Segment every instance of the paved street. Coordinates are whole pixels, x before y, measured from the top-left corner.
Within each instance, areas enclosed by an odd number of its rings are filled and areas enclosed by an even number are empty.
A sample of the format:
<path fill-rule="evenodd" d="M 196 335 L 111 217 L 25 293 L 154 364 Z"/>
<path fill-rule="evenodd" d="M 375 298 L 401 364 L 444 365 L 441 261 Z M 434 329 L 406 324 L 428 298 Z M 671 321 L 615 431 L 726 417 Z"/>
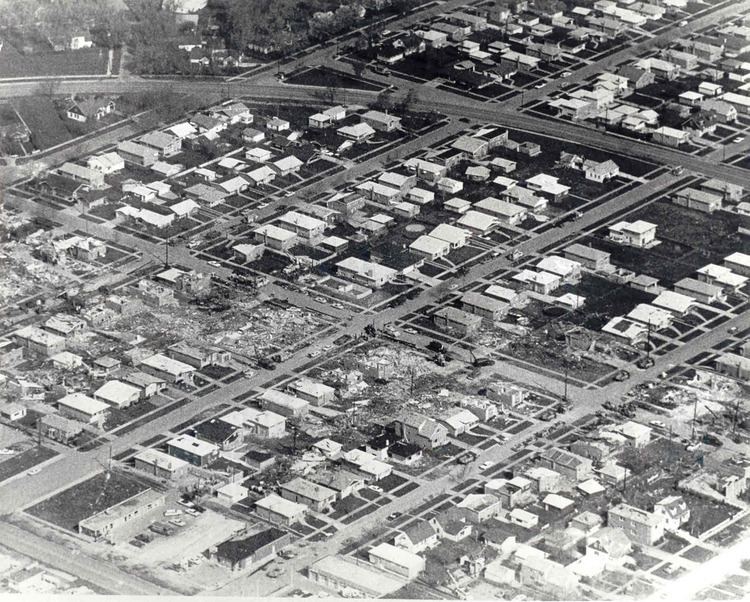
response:
<path fill-rule="evenodd" d="M 70 549 L 55 543 L 49 539 L 40 537 L 5 521 L 0 521 L 0 540 L 3 546 L 36 559 L 49 566 L 76 576 L 81 579 L 97 585 L 113 593 L 129 595 L 169 595 L 175 593 L 149 581 L 145 581 L 134 574 L 120 570 L 114 564 L 99 562 L 79 553 L 73 554 Z"/>
<path fill-rule="evenodd" d="M 575 71 L 570 78 L 551 81 L 544 88 L 528 90 L 500 104 L 482 103 L 448 91 L 396 82 L 403 90 L 413 86 L 420 91 L 415 108 L 438 111 L 451 119 L 446 125 L 304 187 L 288 197 L 275 198 L 258 213 L 262 220 L 283 205 L 292 206 L 315 194 L 335 188 L 382 165 L 385 160 L 396 160 L 466 128 L 460 117 L 526 131 L 671 166 L 746 186 L 748 170 L 720 163 L 722 158 L 750 150 L 750 139 L 733 144 L 700 158 L 677 150 L 604 132 L 585 125 L 541 118 L 520 112 L 521 106 L 544 97 L 564 82 L 577 83 L 638 53 L 674 40 L 674 27 Z M 260 369 L 251 377 L 241 377 L 203 396 L 199 391 L 186 395 L 173 411 L 111 438 L 111 442 L 89 452 L 62 448 L 60 455 L 44 465 L 38 475 L 25 475 L 22 488 L 13 479 L 0 483 L 0 506 L 6 514 L 15 512 L 102 471 L 111 456 L 138 450 L 142 443 L 160 435 L 168 436 L 199 414 L 221 404 L 240 409 L 254 391 L 298 376 L 315 364 L 309 352 L 331 344 L 344 334 L 358 335 L 369 324 L 402 323 L 409 315 L 449 294 L 449 282 L 437 286 L 421 285 L 419 295 L 395 307 L 380 306 L 358 311 L 354 305 L 339 309 L 282 286 L 282 280 L 274 278 L 263 292 L 333 318 L 337 321 L 272 371 Z M 325 540 L 300 549 L 298 557 L 286 563 L 289 571 L 297 571 L 325 554 L 336 554 L 349 539 L 355 540 L 386 524 L 386 517 L 393 512 L 406 512 L 459 486 L 460 481 L 479 476 L 478 465 L 487 460 L 496 465 L 512 463 L 513 446 L 549 428 L 549 423 L 531 419 L 531 426 L 510 437 L 505 443 L 486 448 L 462 442 L 459 447 L 476 451 L 479 457 L 467 470 L 455 465 L 452 457 L 414 480 L 419 487 L 349 524 Z M 303 101 L 312 105 L 323 104 L 315 88 L 278 83 L 267 67 L 225 80 L 205 81 L 84 78 L 60 82 L 59 93 L 117 93 L 166 88 L 179 93 L 232 96 L 247 95 L 265 99 Z M 633 386 L 660 379 L 661 374 L 725 340 L 733 332 L 750 328 L 750 311 L 734 316 L 724 313 L 729 320 L 656 357 L 653 368 L 633 371 L 628 380 L 594 388 L 592 384 L 572 382 L 566 391 L 573 408 L 558 419 L 570 425 L 600 410 L 604 402 L 622 398 Z M 169 594 L 168 590 L 103 561 L 69 553 L 68 549 L 6 523 L 0 523 L 0 536 L 6 546 L 115 592 L 130 594 Z M 668 171 L 586 211 L 579 219 L 535 233 L 527 240 L 510 246 L 530 257 L 566 243 L 583 232 L 590 232 L 615 217 L 641 206 L 647 199 L 676 187 L 689 173 L 679 175 Z M 158 266 L 165 254 L 165 246 L 85 220 L 72 210 L 56 212 L 35 202 L 6 194 L 10 205 L 57 220 L 67 231 L 84 230 L 97 237 L 133 248 L 143 254 L 139 266 L 151 261 Z M 540 388 L 554 397 L 561 397 L 566 388 L 561 379 L 501 360 L 484 371 Z M 210 266 L 200 253 L 178 244 L 169 247 L 170 263 L 228 278 L 236 264 Z M 110 145 L 136 129 L 126 124 L 120 129 L 69 146 L 44 160 L 54 162 Z M 249 579 L 238 579 L 212 593 L 226 595 L 269 595 L 280 587 L 280 583 L 260 575 Z M 504 256 L 493 257 L 489 247 L 482 254 L 484 261 L 469 268 L 466 274 L 450 282 L 461 286 L 491 277 L 496 272 L 513 266 Z M 328 44 L 285 65 L 287 71 L 303 65 L 332 64 L 335 44 Z M 400 28 L 463 4 L 463 0 L 449 0 L 388 24 Z M 738 4 L 726 3 L 719 11 L 691 22 L 681 33 L 697 30 L 721 17 L 750 7 L 750 0 Z M 11 98 L 37 91 L 39 82 L 0 82 L 0 97 Z M 354 90 L 339 90 L 335 102 L 367 104 L 377 93 Z M 702 580 L 686 580 L 680 585 L 693 592 L 702 585 Z M 662 564 L 671 561 L 669 554 L 653 552 Z M 695 562 L 683 558 L 678 563 L 693 570 Z M 423 346 L 427 337 L 418 336 L 413 338 Z M 229 223 L 219 221 L 214 227 L 220 229 Z"/>

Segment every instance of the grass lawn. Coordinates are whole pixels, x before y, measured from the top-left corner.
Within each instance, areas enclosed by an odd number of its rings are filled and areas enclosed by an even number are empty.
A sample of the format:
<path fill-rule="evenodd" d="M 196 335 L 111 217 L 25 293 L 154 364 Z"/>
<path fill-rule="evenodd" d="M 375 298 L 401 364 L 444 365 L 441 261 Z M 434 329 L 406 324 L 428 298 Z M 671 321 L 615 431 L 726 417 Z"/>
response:
<path fill-rule="evenodd" d="M 297 85 L 305 85 L 327 87 L 346 88 L 362 90 L 377 91 L 381 90 L 385 87 L 380 84 L 362 79 L 356 78 L 344 73 L 322 67 L 314 67 L 287 78 L 286 82 Z"/>
<path fill-rule="evenodd" d="M 7 78 L 58 75 L 88 75 L 105 74 L 108 60 L 108 53 L 106 49 L 95 48 L 64 52 L 48 52 L 23 55 L 10 44 L 5 44 L 0 55 L 0 77 Z"/>
<path fill-rule="evenodd" d="M 21 473 L 57 455 L 55 451 L 45 447 L 35 447 L 21 453 L 8 458 L 0 463 L 0 482 L 4 480 Z"/>
<path fill-rule="evenodd" d="M 127 408 L 117 409 L 112 409 L 106 421 L 106 430 L 112 430 L 142 416 L 155 409 L 155 406 L 147 402 L 141 402 L 133 404 Z"/>
<path fill-rule="evenodd" d="M 116 472 L 112 472 L 109 479 L 102 473 L 79 484 L 73 486 L 39 503 L 28 510 L 30 514 L 69 530 L 76 530 L 77 526 L 80 521 L 123 501 L 149 488 L 149 486 L 128 475 Z"/>
<path fill-rule="evenodd" d="M 399 475 L 393 473 L 380 480 L 377 484 L 385 491 L 391 491 L 396 488 L 407 482 L 407 480 Z"/>
<path fill-rule="evenodd" d="M 333 504 L 334 512 L 329 516 L 334 519 L 338 519 L 362 507 L 367 504 L 367 501 L 362 499 L 351 496 L 347 497 Z"/>
<path fill-rule="evenodd" d="M 31 140 L 36 148 L 43 150 L 68 141 L 73 137 L 58 113 L 51 99 L 44 96 L 37 95 L 24 97 L 17 102 L 15 107 L 32 132 Z"/>

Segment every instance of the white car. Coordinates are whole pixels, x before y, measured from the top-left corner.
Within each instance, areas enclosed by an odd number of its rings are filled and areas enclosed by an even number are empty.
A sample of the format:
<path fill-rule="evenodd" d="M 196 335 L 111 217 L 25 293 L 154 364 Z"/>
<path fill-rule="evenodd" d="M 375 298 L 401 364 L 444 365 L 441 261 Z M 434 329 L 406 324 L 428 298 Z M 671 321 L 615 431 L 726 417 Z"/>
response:
<path fill-rule="evenodd" d="M 168 509 L 162 514 L 166 517 L 171 517 L 178 516 L 183 513 L 182 512 L 181 510 L 175 509 Z"/>
<path fill-rule="evenodd" d="M 480 470 L 485 470 L 489 468 L 493 465 L 493 462 L 489 461 L 484 461 L 479 467 Z"/>
<path fill-rule="evenodd" d="M 371 485 L 370 484 L 369 489 L 377 493 L 383 493 L 383 489 L 380 487 L 375 485 Z"/>
<path fill-rule="evenodd" d="M 740 136 L 733 139 L 734 144 L 735 143 L 740 143 L 744 141 L 745 137 L 744 136 Z"/>
<path fill-rule="evenodd" d="M 221 265 L 218 261 L 214 260 L 212 260 L 207 262 L 208 264 L 214 267 L 221 267 Z"/>
<path fill-rule="evenodd" d="M 42 469 L 39 467 L 34 467 L 27 471 L 27 474 L 32 476 L 40 473 Z"/>
<path fill-rule="evenodd" d="M 560 77 L 563 78 L 567 78 L 571 76 L 572 74 L 573 73 L 569 71 L 565 71 L 561 73 Z"/>

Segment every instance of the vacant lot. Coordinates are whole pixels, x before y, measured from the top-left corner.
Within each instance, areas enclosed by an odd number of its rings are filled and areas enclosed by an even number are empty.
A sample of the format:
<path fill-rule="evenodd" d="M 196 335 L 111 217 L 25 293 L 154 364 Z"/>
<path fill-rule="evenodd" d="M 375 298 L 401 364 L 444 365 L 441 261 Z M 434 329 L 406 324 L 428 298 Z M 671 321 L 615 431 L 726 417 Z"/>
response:
<path fill-rule="evenodd" d="M 353 77 L 344 73 L 322 67 L 317 67 L 306 70 L 287 78 L 286 82 L 297 85 L 305 85 L 325 87 L 345 88 L 374 91 L 378 91 L 383 89 L 382 85 L 376 83 Z"/>
<path fill-rule="evenodd" d="M 96 48 L 65 52 L 48 52 L 24 55 L 20 53 L 10 44 L 5 44 L 0 55 L 0 77 L 6 78 L 60 75 L 93 75 L 106 73 L 108 58 L 107 50 Z"/>
<path fill-rule="evenodd" d="M 23 97 L 17 104 L 16 109 L 32 132 L 31 138 L 35 148 L 43 150 L 70 140 L 72 135 L 60 117 L 51 99 L 41 95 Z"/>
<path fill-rule="evenodd" d="M 109 478 L 103 473 L 59 493 L 30 508 L 28 512 L 32 515 L 64 528 L 75 531 L 80 521 L 106 509 L 149 488 L 146 484 L 124 474 L 111 472 Z"/>
<path fill-rule="evenodd" d="M 21 473 L 57 455 L 57 452 L 45 447 L 35 447 L 11 457 L 5 460 L 0 463 L 0 482 L 4 480 Z"/>

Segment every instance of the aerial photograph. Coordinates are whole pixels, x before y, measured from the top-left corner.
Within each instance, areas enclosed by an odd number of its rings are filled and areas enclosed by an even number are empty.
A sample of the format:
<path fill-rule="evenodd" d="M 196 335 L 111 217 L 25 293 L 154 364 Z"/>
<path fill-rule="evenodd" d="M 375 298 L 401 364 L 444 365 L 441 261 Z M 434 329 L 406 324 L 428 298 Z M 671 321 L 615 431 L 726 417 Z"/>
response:
<path fill-rule="evenodd" d="M 47 599 L 55 595 L 444 600 L 750 600 L 750 0 L 0 0 L 0 596 Z"/>

